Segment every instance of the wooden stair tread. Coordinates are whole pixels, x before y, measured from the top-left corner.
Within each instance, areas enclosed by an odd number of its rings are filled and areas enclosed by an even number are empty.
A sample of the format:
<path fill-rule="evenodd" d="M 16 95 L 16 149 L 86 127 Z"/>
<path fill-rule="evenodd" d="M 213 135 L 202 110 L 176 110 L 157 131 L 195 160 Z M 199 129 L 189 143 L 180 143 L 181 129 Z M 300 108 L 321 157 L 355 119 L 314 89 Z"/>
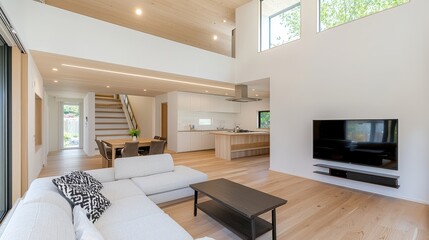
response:
<path fill-rule="evenodd" d="M 95 100 L 104 100 L 102 101 L 106 100 L 107 101 L 120 102 L 120 99 L 118 99 L 111 97 L 95 97 Z"/>
<path fill-rule="evenodd" d="M 122 106 L 122 104 L 120 103 L 97 103 L 94 105 L 99 106 Z"/>
<path fill-rule="evenodd" d="M 94 130 L 99 131 L 112 130 L 112 131 L 115 130 L 127 130 L 128 132 L 129 128 L 112 128 L 98 129 L 97 128 Z"/>
<path fill-rule="evenodd" d="M 123 113 L 123 111 L 113 111 L 99 110 L 95 110 L 95 113 Z"/>
<path fill-rule="evenodd" d="M 126 117 L 125 116 L 121 117 L 123 116 L 95 116 L 95 118 L 101 118 L 116 119 L 126 119 Z"/>
<path fill-rule="evenodd" d="M 94 124 L 129 124 L 126 122 L 97 122 Z"/>
<path fill-rule="evenodd" d="M 107 94 L 99 93 L 95 93 L 95 96 L 98 97 L 109 97 L 113 98 L 115 94 Z"/>

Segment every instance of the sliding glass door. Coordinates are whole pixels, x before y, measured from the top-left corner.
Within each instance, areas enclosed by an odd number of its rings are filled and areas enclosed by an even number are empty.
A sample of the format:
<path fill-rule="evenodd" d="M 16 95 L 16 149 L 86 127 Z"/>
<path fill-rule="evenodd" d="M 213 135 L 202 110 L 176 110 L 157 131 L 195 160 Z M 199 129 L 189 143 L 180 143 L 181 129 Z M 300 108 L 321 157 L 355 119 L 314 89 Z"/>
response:
<path fill-rule="evenodd" d="M 11 207 L 11 180 L 10 176 L 11 162 L 11 112 L 10 104 L 11 105 L 11 66 L 11 48 L 6 45 L 0 35 L 0 221 Z"/>

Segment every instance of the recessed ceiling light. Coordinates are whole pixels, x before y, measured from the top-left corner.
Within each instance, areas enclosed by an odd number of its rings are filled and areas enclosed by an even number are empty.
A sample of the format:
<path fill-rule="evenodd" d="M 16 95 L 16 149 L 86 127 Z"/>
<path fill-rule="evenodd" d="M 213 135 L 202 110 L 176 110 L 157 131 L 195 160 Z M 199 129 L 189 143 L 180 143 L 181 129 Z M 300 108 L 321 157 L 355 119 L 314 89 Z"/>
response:
<path fill-rule="evenodd" d="M 107 87 L 106 85 L 106 88 L 110 88 L 109 84 Z"/>
<path fill-rule="evenodd" d="M 56 68 L 52 68 L 52 71 L 58 71 L 58 69 Z"/>
<path fill-rule="evenodd" d="M 132 77 L 145 78 L 154 79 L 156 80 L 169 82 L 178 83 L 197 86 L 213 88 L 227 90 L 232 91 L 236 90 L 234 88 L 218 86 L 214 85 L 199 83 L 173 79 L 158 77 L 146 75 L 137 74 L 125 72 L 114 71 L 103 69 L 87 67 L 75 65 L 66 64 L 62 64 L 62 66 L 67 67 L 80 69 L 93 71 L 107 73 L 115 74 Z"/>
<path fill-rule="evenodd" d="M 225 19 L 223 19 L 223 23 L 226 23 L 228 21 Z"/>
<path fill-rule="evenodd" d="M 255 89 L 252 89 L 252 91 L 255 91 Z"/>
<path fill-rule="evenodd" d="M 210 91 L 206 90 L 204 91 L 207 93 Z"/>
<path fill-rule="evenodd" d="M 58 83 L 58 80 L 54 80 L 54 83 Z"/>
<path fill-rule="evenodd" d="M 145 92 L 148 90 L 146 89 L 142 90 Z"/>
<path fill-rule="evenodd" d="M 215 42 L 218 38 L 218 36 L 217 35 L 213 35 L 213 40 L 215 40 Z"/>
<path fill-rule="evenodd" d="M 260 95 L 256 94 L 254 95 L 257 97 Z"/>
<path fill-rule="evenodd" d="M 136 15 L 140 15 L 138 16 L 142 15 L 142 9 L 138 8 L 135 10 Z"/>

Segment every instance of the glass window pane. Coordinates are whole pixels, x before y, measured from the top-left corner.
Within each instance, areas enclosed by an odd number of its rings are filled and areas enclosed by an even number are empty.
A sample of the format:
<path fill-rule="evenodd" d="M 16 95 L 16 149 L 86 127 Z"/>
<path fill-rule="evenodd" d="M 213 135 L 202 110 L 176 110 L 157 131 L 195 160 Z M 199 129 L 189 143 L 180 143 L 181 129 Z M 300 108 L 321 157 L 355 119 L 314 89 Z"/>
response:
<path fill-rule="evenodd" d="M 270 128 L 270 111 L 259 111 L 258 114 L 258 128 Z"/>
<path fill-rule="evenodd" d="M 409 2 L 409 0 L 319 0 L 319 27 L 320 31 L 321 31 L 355 20 L 399 5 Z"/>
<path fill-rule="evenodd" d="M 10 115 L 10 85 L 11 83 L 9 75 L 10 71 L 10 59 L 9 57 L 10 49 L 3 41 L 1 37 L 0 38 L 0 110 L 0 220 L 5 216 L 6 212 L 10 209 L 11 201 L 10 196 L 11 182 L 8 181 L 9 170 L 11 166 L 10 161 L 10 144 L 11 140 L 10 136 L 10 126 L 11 122 L 9 117 Z"/>
<path fill-rule="evenodd" d="M 5 132 L 6 128 L 5 123 L 5 111 L 4 104 L 0 104 L 0 216 L 4 215 L 6 208 L 6 187 L 5 164 L 6 160 L 5 147 L 5 136 L 6 136 Z M 3 103 L 5 99 L 4 88 L 5 90 L 5 76 L 4 72 L 5 62 L 5 46 L 0 39 L 0 68 L 1 72 L 0 81 L 0 99 Z"/>
<path fill-rule="evenodd" d="M 260 50 L 262 51 L 300 38 L 300 0 L 262 0 L 260 6 Z"/>
<path fill-rule="evenodd" d="M 76 148 L 80 147 L 80 121 L 79 123 L 80 117 L 80 112 L 79 105 L 77 104 L 64 104 L 63 107 L 63 144 L 64 148 Z"/>

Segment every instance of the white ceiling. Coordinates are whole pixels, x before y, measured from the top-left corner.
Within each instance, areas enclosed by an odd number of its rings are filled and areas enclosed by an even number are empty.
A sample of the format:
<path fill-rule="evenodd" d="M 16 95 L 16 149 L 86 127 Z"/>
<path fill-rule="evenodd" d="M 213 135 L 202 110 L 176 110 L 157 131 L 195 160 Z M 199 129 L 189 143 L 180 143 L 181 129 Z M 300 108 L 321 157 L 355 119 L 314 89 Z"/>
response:
<path fill-rule="evenodd" d="M 31 51 L 32 56 L 44 80 L 44 88 L 50 96 L 67 97 L 71 95 L 82 95 L 88 92 L 137 95 L 142 96 L 148 96 L 152 97 L 174 91 L 179 91 L 230 96 L 234 96 L 234 84 L 189 77 L 143 69 L 83 59 L 36 51 Z M 249 86 L 249 96 L 254 97 L 257 95 L 261 98 L 265 98 L 269 97 L 269 79 L 263 79 L 244 83 Z M 53 67 L 59 70 L 53 72 Z M 78 68 L 69 66 L 78 66 Z"/>

